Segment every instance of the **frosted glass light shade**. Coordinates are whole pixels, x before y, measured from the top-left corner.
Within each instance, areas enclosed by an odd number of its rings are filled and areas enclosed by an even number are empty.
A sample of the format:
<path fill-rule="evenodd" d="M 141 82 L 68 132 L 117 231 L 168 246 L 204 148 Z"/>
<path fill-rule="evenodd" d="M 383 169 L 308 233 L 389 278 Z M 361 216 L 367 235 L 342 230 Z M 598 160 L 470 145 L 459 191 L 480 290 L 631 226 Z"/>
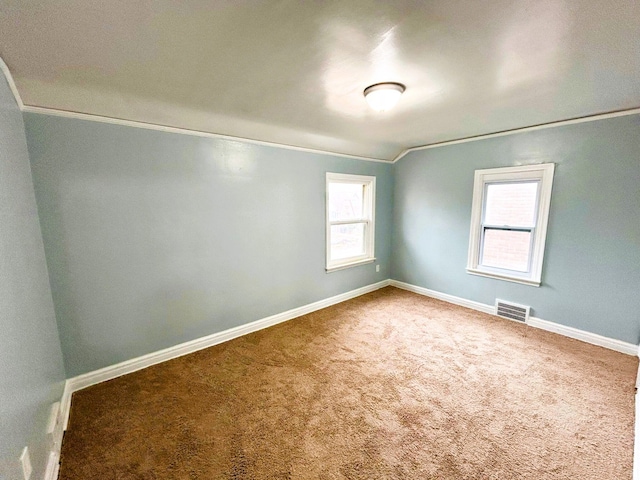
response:
<path fill-rule="evenodd" d="M 401 84 L 393 82 L 381 83 L 369 86 L 364 91 L 365 98 L 370 107 L 377 111 L 386 111 L 394 107 L 397 103 L 400 97 L 405 90 L 405 86 Z"/>

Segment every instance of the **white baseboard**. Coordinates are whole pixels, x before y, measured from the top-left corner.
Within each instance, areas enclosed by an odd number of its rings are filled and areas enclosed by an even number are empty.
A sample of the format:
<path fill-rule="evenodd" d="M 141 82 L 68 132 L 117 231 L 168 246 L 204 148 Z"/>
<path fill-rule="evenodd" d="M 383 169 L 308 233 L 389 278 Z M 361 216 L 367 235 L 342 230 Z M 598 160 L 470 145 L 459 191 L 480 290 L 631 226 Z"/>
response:
<path fill-rule="evenodd" d="M 274 325 L 359 296 L 371 292 L 389 285 L 409 291 L 489 314 L 495 315 L 495 306 L 469 300 L 395 280 L 385 280 L 376 283 L 243 325 L 139 357 L 111 366 L 71 378 L 66 381 L 60 407 L 61 420 L 66 431 L 68 424 L 72 393 L 86 387 L 130 373 L 164 361 L 179 357 Z M 631 355 L 640 355 L 640 346 L 631 344 L 533 317 L 529 317 L 528 325 Z M 634 464 L 634 480 L 640 480 L 640 412 L 640 395 L 636 394 L 636 408 Z M 44 480 L 55 480 L 58 474 L 59 462 L 59 452 L 51 452 Z M 637 381 L 640 382 L 640 370 Z"/>
<path fill-rule="evenodd" d="M 562 335 L 568 337 L 630 355 L 637 355 L 638 350 L 638 346 L 633 344 L 592 333 L 534 317 L 529 317 L 527 324 L 533 327 Z"/>
<path fill-rule="evenodd" d="M 640 346 L 577 329 L 534 317 L 529 317 L 527 324 L 532 327 L 541 329 L 623 353 L 640 357 Z M 473 301 L 395 280 L 390 280 L 390 285 L 399 288 L 426 296 L 434 298 L 489 314 L 495 315 L 495 306 L 485 304 Z M 633 480 L 640 480 L 640 392 L 636 390 L 635 403 L 635 433 L 633 471 Z M 636 389 L 640 388 L 640 369 L 639 367 L 636 383 Z"/>
<path fill-rule="evenodd" d="M 51 451 L 49 456 L 46 469 L 44 475 L 43 480 L 57 480 L 59 471 L 60 453 Z"/>
<path fill-rule="evenodd" d="M 637 375 L 636 384 L 636 390 L 639 390 L 640 390 L 640 367 L 639 367 Z M 637 354 L 640 359 L 640 346 L 639 344 Z M 637 416 L 636 419 L 638 420 Z M 638 391 L 636 392 L 639 393 Z"/>
<path fill-rule="evenodd" d="M 59 465 L 61 449 L 64 432 L 64 424 L 66 416 L 63 410 L 62 402 L 55 402 L 51 407 L 46 433 L 47 439 L 47 443 L 49 454 L 43 478 L 45 480 L 56 480 L 58 476 Z"/>
<path fill-rule="evenodd" d="M 527 325 L 588 343 L 606 348 L 630 355 L 638 355 L 638 345 L 637 345 L 606 337 L 592 333 L 534 317 L 529 317 Z M 485 313 L 495 315 L 495 306 L 481 303 L 469 300 L 443 293 L 395 280 L 390 280 L 390 285 L 409 291 L 479 311 Z"/>
<path fill-rule="evenodd" d="M 390 285 L 402 289 L 447 302 L 489 314 L 495 314 L 495 306 L 484 304 L 443 293 L 395 280 L 390 280 Z"/>
<path fill-rule="evenodd" d="M 60 402 L 61 406 L 61 416 L 63 423 L 63 431 L 66 431 L 67 429 L 69 418 L 72 394 L 73 392 L 72 388 L 72 384 L 68 378 L 65 382 L 63 394 Z"/>
<path fill-rule="evenodd" d="M 345 301 L 374 291 L 390 285 L 389 279 L 376 283 L 274 315 L 243 325 L 154 352 L 94 371 L 71 378 L 66 381 L 63 396 L 61 402 L 61 408 L 64 421 L 64 430 L 67 429 L 72 394 L 78 390 L 140 370 L 153 365 L 207 348 L 233 339 L 295 318 Z"/>

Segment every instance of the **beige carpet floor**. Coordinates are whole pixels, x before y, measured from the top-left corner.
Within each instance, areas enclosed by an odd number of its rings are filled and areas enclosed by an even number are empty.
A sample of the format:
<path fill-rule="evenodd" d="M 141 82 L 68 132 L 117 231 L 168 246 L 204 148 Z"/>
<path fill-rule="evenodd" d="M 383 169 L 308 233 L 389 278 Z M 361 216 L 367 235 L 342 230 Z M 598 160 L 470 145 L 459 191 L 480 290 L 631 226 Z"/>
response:
<path fill-rule="evenodd" d="M 530 479 L 631 480 L 632 472 L 634 389 L 638 359 L 390 287 L 299 318 L 75 393 L 63 446 L 60 479 Z"/>

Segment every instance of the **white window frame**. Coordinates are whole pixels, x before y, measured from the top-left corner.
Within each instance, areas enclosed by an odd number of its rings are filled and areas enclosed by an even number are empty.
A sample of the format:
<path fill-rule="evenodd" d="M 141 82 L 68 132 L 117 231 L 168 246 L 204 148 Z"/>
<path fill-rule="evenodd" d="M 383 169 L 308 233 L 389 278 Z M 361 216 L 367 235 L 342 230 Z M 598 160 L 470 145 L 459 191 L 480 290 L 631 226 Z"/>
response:
<path fill-rule="evenodd" d="M 535 286 L 540 286 L 541 282 L 543 261 L 551 198 L 553 179 L 555 164 L 548 163 L 532 165 L 475 170 L 470 236 L 468 255 L 467 272 L 471 274 L 495 278 Z M 513 183 L 539 180 L 535 225 L 524 228 L 488 225 L 484 225 L 484 212 L 487 188 L 487 184 L 500 183 Z M 529 267 L 528 272 L 521 272 L 500 268 L 489 267 L 481 264 L 482 243 L 485 229 L 489 228 L 500 229 L 514 229 L 532 232 L 532 246 L 530 250 Z"/>
<path fill-rule="evenodd" d="M 376 176 L 369 176 L 326 172 L 326 271 L 330 272 L 358 265 L 375 262 L 375 196 Z M 331 221 L 329 217 L 330 213 L 329 198 L 329 187 L 331 183 L 353 183 L 362 184 L 364 189 L 363 206 L 363 217 L 358 219 L 343 221 Z M 335 260 L 331 259 L 331 225 L 344 225 L 347 224 L 365 224 L 364 243 L 364 254 L 356 256 Z"/>

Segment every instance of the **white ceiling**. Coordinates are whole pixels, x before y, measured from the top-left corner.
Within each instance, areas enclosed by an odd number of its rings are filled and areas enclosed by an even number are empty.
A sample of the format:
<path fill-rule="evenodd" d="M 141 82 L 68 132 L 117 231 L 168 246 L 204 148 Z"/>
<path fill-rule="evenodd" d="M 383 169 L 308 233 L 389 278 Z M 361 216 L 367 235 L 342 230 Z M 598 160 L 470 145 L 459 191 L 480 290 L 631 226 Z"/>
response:
<path fill-rule="evenodd" d="M 0 0 L 0 55 L 8 65 L 25 104 L 190 129 L 380 159 L 392 159 L 405 148 L 640 106 L 640 1 L 634 0 L 427 0 L 420 1 L 180 0 L 56 0 L 32 2 Z M 391 80 L 408 86 L 396 109 L 385 113 L 371 112 L 361 94 L 366 85 Z"/>

